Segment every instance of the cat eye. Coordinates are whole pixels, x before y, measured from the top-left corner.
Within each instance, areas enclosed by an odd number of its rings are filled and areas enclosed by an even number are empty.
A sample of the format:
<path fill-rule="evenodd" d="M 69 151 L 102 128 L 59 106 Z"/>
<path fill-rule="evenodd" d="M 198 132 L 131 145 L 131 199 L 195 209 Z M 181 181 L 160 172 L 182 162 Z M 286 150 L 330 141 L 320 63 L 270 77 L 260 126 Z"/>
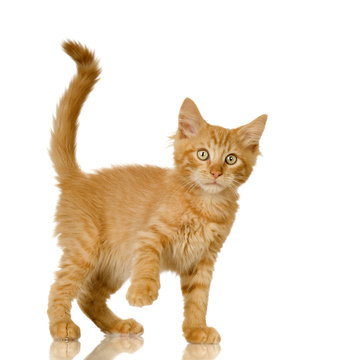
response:
<path fill-rule="evenodd" d="M 231 154 L 227 156 L 225 160 L 225 161 L 227 164 L 232 165 L 236 163 L 237 159 L 237 157 L 235 155 Z"/>
<path fill-rule="evenodd" d="M 197 153 L 198 158 L 203 161 L 207 160 L 209 157 L 209 153 L 205 150 L 199 150 Z"/>

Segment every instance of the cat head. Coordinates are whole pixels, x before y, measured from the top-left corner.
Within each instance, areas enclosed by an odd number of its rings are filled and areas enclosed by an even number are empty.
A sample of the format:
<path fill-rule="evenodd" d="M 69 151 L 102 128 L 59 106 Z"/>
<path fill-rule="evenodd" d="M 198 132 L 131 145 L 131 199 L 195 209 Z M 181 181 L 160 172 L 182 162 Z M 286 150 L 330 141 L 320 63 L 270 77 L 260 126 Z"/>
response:
<path fill-rule="evenodd" d="M 251 173 L 259 153 L 259 141 L 265 126 L 267 115 L 262 115 L 246 125 L 233 129 L 228 129 L 208 124 L 202 117 L 196 105 L 191 99 L 187 98 L 182 104 L 179 115 L 178 129 L 174 139 L 174 159 L 179 178 L 188 189 L 197 189 L 210 194 L 219 193 L 229 188 L 233 190 L 245 182 Z"/>

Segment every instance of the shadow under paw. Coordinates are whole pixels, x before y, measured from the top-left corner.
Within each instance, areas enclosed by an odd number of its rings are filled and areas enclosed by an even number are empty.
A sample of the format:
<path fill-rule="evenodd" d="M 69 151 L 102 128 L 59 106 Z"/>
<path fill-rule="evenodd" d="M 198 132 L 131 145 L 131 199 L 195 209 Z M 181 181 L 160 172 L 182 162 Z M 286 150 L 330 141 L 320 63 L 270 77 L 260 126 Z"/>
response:
<path fill-rule="evenodd" d="M 182 360 L 214 360 L 219 354 L 221 350 L 221 349 L 220 345 L 216 344 L 188 344 L 184 351 L 183 355 Z"/>
<path fill-rule="evenodd" d="M 104 339 L 84 360 L 111 360 L 121 353 L 133 353 L 139 350 L 143 345 L 143 341 L 142 337 L 134 335 L 106 335 Z"/>
<path fill-rule="evenodd" d="M 80 342 L 78 341 L 68 341 L 54 340 L 50 347 L 50 360 L 70 360 L 74 358 L 80 351 Z"/>

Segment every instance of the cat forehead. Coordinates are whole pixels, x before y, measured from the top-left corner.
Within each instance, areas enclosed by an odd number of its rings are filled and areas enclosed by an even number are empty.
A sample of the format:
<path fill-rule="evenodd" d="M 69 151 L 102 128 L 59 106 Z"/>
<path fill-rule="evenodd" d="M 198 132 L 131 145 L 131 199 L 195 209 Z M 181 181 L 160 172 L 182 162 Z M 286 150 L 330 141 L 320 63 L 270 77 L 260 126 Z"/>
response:
<path fill-rule="evenodd" d="M 224 148 L 224 150 L 232 148 L 237 145 L 237 138 L 232 130 L 224 128 L 217 126 L 210 126 L 205 133 L 200 137 L 195 140 L 199 145 L 202 144 L 210 149 L 213 148 Z"/>

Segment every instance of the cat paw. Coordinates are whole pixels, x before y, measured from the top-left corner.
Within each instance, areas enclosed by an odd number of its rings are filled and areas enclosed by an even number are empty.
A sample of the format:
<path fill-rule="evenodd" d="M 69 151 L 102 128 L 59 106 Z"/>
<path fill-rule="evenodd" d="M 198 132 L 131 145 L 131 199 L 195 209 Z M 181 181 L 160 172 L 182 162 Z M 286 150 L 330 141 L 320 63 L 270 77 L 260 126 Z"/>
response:
<path fill-rule="evenodd" d="M 127 292 L 126 297 L 130 305 L 135 306 L 141 307 L 143 306 L 152 304 L 154 300 L 156 300 L 158 296 L 159 285 L 157 281 L 153 280 L 145 280 L 141 281 L 135 282 L 131 284 Z"/>
<path fill-rule="evenodd" d="M 142 335 L 144 331 L 143 326 L 137 322 L 133 319 L 127 319 L 125 320 L 119 320 L 110 328 L 105 331 L 108 334 L 131 334 Z"/>
<path fill-rule="evenodd" d="M 61 321 L 54 323 L 56 324 L 50 324 L 50 332 L 52 336 L 55 340 L 64 340 L 69 341 L 76 340 L 80 338 L 80 329 L 75 323 L 70 320 L 63 320 L 65 321 Z"/>
<path fill-rule="evenodd" d="M 212 344 L 216 344 L 220 342 L 221 338 L 219 334 L 215 328 L 211 327 L 194 327 L 190 328 L 187 328 L 183 329 L 186 340 L 190 343 Z"/>

